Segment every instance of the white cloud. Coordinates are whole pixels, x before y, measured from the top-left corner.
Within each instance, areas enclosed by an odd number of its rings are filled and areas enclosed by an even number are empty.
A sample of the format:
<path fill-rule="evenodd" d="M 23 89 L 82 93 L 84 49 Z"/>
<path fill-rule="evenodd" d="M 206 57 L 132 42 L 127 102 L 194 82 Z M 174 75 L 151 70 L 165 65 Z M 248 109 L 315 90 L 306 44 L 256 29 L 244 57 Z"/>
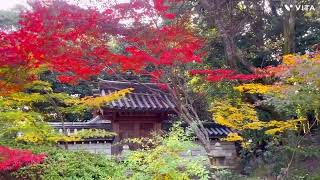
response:
<path fill-rule="evenodd" d="M 17 5 L 22 5 L 26 6 L 27 4 L 27 0 L 0 0 L 0 9 L 3 10 L 8 10 L 13 8 Z"/>

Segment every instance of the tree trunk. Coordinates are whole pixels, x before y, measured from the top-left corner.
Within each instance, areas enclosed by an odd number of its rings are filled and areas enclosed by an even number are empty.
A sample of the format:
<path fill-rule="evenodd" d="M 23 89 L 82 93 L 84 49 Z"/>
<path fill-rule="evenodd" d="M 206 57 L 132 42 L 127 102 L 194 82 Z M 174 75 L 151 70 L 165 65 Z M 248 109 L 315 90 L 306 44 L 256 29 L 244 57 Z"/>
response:
<path fill-rule="evenodd" d="M 264 8 L 261 4 L 255 3 L 254 5 L 253 3 L 255 13 L 256 13 L 255 21 L 252 27 L 253 27 L 253 31 L 255 32 L 256 36 L 256 41 L 255 46 L 256 44 L 257 48 L 262 49 L 264 48 L 264 36 L 265 24 L 263 19 L 265 15 L 264 14 Z"/>
<path fill-rule="evenodd" d="M 200 142 L 205 150 L 208 158 L 211 165 L 213 159 L 212 149 L 210 140 L 209 135 L 203 124 L 202 120 L 199 117 L 194 107 L 193 106 L 193 101 L 189 94 L 188 88 L 183 77 L 178 77 L 180 73 L 176 74 L 176 72 L 172 72 L 172 76 L 170 77 L 172 85 L 172 86 L 169 90 L 175 100 L 177 104 L 177 110 L 176 112 L 182 120 L 186 123 L 191 127 L 197 138 Z"/>
<path fill-rule="evenodd" d="M 191 127 L 197 138 L 199 140 L 203 147 L 206 152 L 207 157 L 209 161 L 210 165 L 215 166 L 215 164 L 213 164 L 214 154 L 212 154 L 212 147 L 210 139 L 208 134 L 202 122 L 197 115 L 195 116 L 191 115 L 189 111 L 193 111 L 189 108 L 187 108 L 185 107 L 189 105 L 182 105 L 180 115 L 181 119 L 189 125 L 189 127 Z"/>
<path fill-rule="evenodd" d="M 68 135 L 67 132 L 66 128 L 65 127 L 64 121 L 64 117 L 62 113 L 59 110 L 58 106 L 55 101 L 51 96 L 49 92 L 46 92 L 47 94 L 48 99 L 50 100 L 52 105 L 53 105 L 54 109 L 57 114 L 57 116 L 60 121 L 62 125 L 62 128 L 64 135 Z M 67 151 L 68 149 L 68 142 L 64 142 L 63 145 L 64 143 L 64 147 Z"/>
<path fill-rule="evenodd" d="M 283 19 L 284 17 L 283 26 L 283 30 L 284 44 L 284 48 L 283 50 L 284 54 L 288 54 L 296 52 L 295 51 L 295 31 L 296 15 L 296 11 L 295 7 L 296 3 L 296 0 L 286 0 L 285 3 L 287 4 L 285 4 L 287 8 L 283 8 L 284 14 Z M 293 8 L 287 9 L 291 4 Z"/>
<path fill-rule="evenodd" d="M 217 17 L 215 19 L 215 24 L 223 40 L 224 44 L 225 53 L 227 58 L 227 62 L 229 66 L 233 69 L 237 69 L 238 67 L 237 60 L 238 62 L 240 58 L 238 57 L 236 44 L 234 38 L 235 40 L 234 36 L 229 34 L 225 28 L 223 24 L 223 20 L 221 18 Z"/>
<path fill-rule="evenodd" d="M 239 33 L 242 26 L 242 22 L 234 22 L 235 16 L 232 12 L 228 12 L 233 10 L 232 3 L 237 3 L 232 1 L 224 0 L 199 0 L 200 6 L 208 12 L 207 17 L 208 21 L 213 19 L 214 24 L 223 40 L 224 44 L 225 52 L 227 60 L 227 64 L 233 69 L 239 69 L 243 68 L 251 72 L 255 71 L 254 70 L 254 66 L 249 62 L 245 61 L 241 53 L 236 44 L 235 38 L 237 33 Z"/>

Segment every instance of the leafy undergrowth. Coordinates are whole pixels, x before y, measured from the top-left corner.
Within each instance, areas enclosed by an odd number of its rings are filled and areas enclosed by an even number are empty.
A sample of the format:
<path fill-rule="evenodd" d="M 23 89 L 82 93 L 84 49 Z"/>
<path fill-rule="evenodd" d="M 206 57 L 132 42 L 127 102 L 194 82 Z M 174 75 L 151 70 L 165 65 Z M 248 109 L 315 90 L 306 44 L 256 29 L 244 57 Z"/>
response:
<path fill-rule="evenodd" d="M 25 166 L 14 172 L 10 173 L 8 172 L 3 175 L 0 179 L 2 178 L 7 179 L 7 177 L 19 179 L 46 179 L 44 180 L 52 179 L 56 180 L 63 179 L 106 179 L 110 178 L 117 179 L 116 176 L 122 176 L 122 166 L 115 161 L 115 160 L 102 155 L 96 154 L 92 154 L 88 152 L 82 152 L 70 151 L 64 150 L 55 146 L 49 145 L 38 145 L 8 141 L 2 140 L 0 144 L 3 145 L 21 149 L 27 149 L 35 154 L 40 154 L 44 152 L 46 153 L 46 157 L 44 161 L 39 164 L 31 166 Z"/>
<path fill-rule="evenodd" d="M 108 179 L 108 178 L 119 179 L 116 177 L 122 176 L 122 166 L 120 165 L 114 160 L 102 155 L 87 153 L 89 152 L 80 152 L 68 151 L 54 147 L 44 146 L 39 147 L 30 147 L 35 152 L 46 152 L 48 156 L 43 163 L 35 166 L 29 166 L 23 167 L 17 171 L 12 174 L 19 179 L 53 179 L 57 180 L 62 179 Z"/>
<path fill-rule="evenodd" d="M 320 137 L 319 132 L 312 132 L 311 134 L 307 135 L 301 140 L 301 136 L 296 135 L 292 134 L 289 136 L 291 140 L 286 142 L 287 144 L 280 147 L 276 146 L 269 145 L 267 150 L 258 152 L 254 158 L 252 157 L 252 153 L 248 153 L 246 156 L 242 156 L 242 167 L 246 167 L 241 171 L 246 174 L 250 177 L 254 179 L 282 179 L 295 180 L 302 179 L 307 180 L 320 179 L 320 146 L 319 139 Z M 252 160 L 245 163 L 245 159 L 250 159 Z M 296 144 L 298 140 L 299 144 Z M 247 157 L 250 155 L 251 157 Z"/>

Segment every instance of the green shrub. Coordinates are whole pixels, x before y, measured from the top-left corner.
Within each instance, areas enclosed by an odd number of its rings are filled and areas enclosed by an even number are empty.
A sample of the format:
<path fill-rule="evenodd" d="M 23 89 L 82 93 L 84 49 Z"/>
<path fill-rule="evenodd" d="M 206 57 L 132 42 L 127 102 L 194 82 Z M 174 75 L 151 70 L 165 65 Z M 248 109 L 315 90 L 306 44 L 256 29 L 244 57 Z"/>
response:
<path fill-rule="evenodd" d="M 205 167 L 203 158 L 195 158 L 187 155 L 186 152 L 192 147 L 196 146 L 191 140 L 189 135 L 181 128 L 177 126 L 179 125 L 174 125 L 169 134 L 165 136 L 159 136 L 155 135 L 153 138 L 140 141 L 137 138 L 136 142 L 139 142 L 142 147 L 140 150 L 128 152 L 125 156 L 124 161 L 128 178 L 135 180 L 148 180 L 152 179 L 157 180 L 163 179 L 174 180 L 201 179 L 208 179 L 208 172 Z M 148 145 L 152 145 L 151 149 Z M 185 156 L 181 156 L 183 153 Z"/>
<path fill-rule="evenodd" d="M 220 169 L 222 170 L 216 170 L 216 171 L 211 174 L 213 175 L 211 175 L 213 179 L 220 180 L 241 180 L 245 178 L 239 176 L 235 174 L 229 170 L 225 169 Z"/>
<path fill-rule="evenodd" d="M 122 172 L 123 170 L 122 166 L 112 159 L 108 158 L 103 155 L 93 154 L 86 152 L 79 152 L 67 151 L 60 149 L 55 148 L 51 149 L 47 149 L 48 156 L 44 163 L 34 166 L 24 167 L 14 174 L 19 178 L 36 179 L 52 180 L 67 179 L 80 180 L 102 179 L 106 179 L 111 178 L 116 179 L 120 176 L 122 176 Z M 39 149 L 42 151 L 45 149 L 41 148 Z"/>

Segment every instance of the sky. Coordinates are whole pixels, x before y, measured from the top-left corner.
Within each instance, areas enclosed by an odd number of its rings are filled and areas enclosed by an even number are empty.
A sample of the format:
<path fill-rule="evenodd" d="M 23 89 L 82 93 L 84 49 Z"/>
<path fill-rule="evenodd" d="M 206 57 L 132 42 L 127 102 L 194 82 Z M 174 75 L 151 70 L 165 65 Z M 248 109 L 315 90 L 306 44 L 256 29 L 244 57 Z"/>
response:
<path fill-rule="evenodd" d="M 15 7 L 17 5 L 26 5 L 27 0 L 0 0 L 0 9 L 3 10 L 8 10 Z"/>
<path fill-rule="evenodd" d="M 13 8 L 17 5 L 22 5 L 26 6 L 27 4 L 27 0 L 0 0 L 0 10 L 9 10 Z M 92 5 L 92 0 L 66 0 L 72 3 L 76 2 L 80 2 L 80 4 L 85 5 L 90 5 L 88 6 Z M 131 0 L 116 0 L 116 2 L 121 3 L 131 2 L 129 1 Z M 111 1 L 109 0 L 101 0 L 101 2 L 106 2 Z M 112 0 L 113 1 L 115 0 Z"/>

